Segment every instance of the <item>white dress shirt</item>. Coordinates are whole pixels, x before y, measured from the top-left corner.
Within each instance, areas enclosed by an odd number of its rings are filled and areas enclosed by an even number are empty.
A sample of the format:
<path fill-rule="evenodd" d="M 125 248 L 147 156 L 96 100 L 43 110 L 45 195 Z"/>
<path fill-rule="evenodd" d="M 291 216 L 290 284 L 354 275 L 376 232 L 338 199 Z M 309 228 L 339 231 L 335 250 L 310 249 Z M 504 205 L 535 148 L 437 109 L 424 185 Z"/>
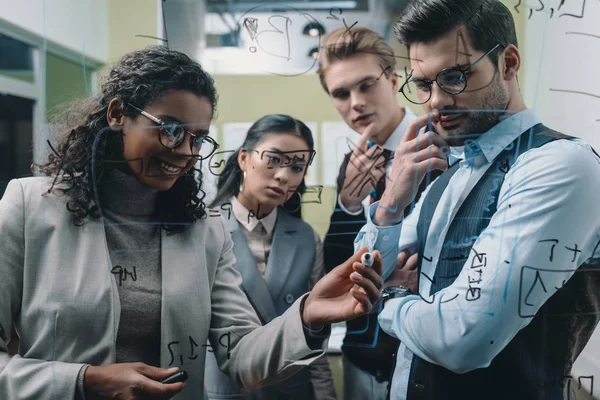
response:
<path fill-rule="evenodd" d="M 272 246 L 274 228 L 277 220 L 277 207 L 273 209 L 270 213 L 261 219 L 258 219 L 245 208 L 237 198 L 234 196 L 229 199 L 232 206 L 233 215 L 241 226 L 242 233 L 246 239 L 249 248 L 256 261 L 257 266 L 263 277 L 265 276 L 268 259 Z M 311 289 L 325 274 L 323 256 L 323 246 L 320 238 L 318 234 L 314 231 L 316 247 L 315 261 L 310 276 Z"/>
<path fill-rule="evenodd" d="M 261 219 L 257 218 L 244 207 L 238 199 L 234 196 L 230 201 L 232 205 L 232 210 L 236 219 L 242 228 L 242 232 L 247 241 L 248 246 L 256 261 L 257 266 L 264 278 L 268 258 L 272 245 L 273 232 L 277 216 L 277 206 L 267 215 Z"/>
<path fill-rule="evenodd" d="M 419 285 L 420 296 L 414 295 L 388 301 L 378 320 L 383 330 L 401 341 L 391 391 L 393 399 L 405 399 L 413 354 L 456 373 L 462 373 L 489 366 L 493 359 L 533 317 L 520 317 L 519 311 L 525 309 L 528 315 L 534 315 L 549 297 L 571 277 L 578 266 L 590 259 L 599 257 L 600 223 L 600 162 L 589 146 L 579 139 L 554 141 L 519 155 L 506 175 L 498 196 L 497 209 L 488 226 L 476 240 L 463 269 L 453 284 L 429 297 L 431 283 L 447 231 L 454 216 L 467 195 L 501 151 L 526 130 L 541 122 L 532 110 L 526 110 L 505 119 L 476 140 L 472 146 L 451 149 L 450 163 L 460 162 L 460 167 L 450 180 L 433 215 L 426 242 L 423 261 Z M 417 221 L 430 185 L 410 215 L 396 226 L 378 227 L 371 220 L 379 203 L 373 204 L 369 210 L 368 221 L 355 240 L 355 249 L 365 246 L 381 251 L 384 261 L 384 279 L 395 269 L 397 254 L 405 249 L 415 252 L 417 244 Z M 477 301 L 467 301 L 474 277 L 469 274 L 473 264 L 482 265 Z M 526 304 L 519 304 L 520 294 L 527 299 Z M 536 286 L 537 270 L 543 283 Z"/>
<path fill-rule="evenodd" d="M 407 129 L 410 123 L 418 117 L 408 107 L 404 107 L 405 114 L 400 123 L 392 133 L 382 147 L 387 150 L 391 151 L 393 153 L 402 140 Z M 356 216 L 366 212 L 370 204 L 370 195 L 363 199 L 361 209 L 354 212 L 350 211 L 344 207 L 340 199 L 340 195 L 338 192 L 338 207 L 347 214 Z M 391 160 L 386 163 L 386 185 L 391 172 L 392 162 Z"/>

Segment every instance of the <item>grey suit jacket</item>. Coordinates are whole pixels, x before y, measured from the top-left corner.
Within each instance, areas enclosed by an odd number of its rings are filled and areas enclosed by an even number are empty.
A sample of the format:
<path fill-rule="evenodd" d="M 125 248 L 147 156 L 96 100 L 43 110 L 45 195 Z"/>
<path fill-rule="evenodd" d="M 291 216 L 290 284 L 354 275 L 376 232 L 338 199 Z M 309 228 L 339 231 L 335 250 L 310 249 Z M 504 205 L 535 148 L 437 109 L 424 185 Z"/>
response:
<path fill-rule="evenodd" d="M 120 321 L 120 304 L 115 279 L 111 269 L 102 220 L 87 221 L 82 227 L 75 226 L 66 207 L 66 196 L 51 194 L 41 196 L 50 188 L 51 178 L 27 178 L 11 181 L 0 203 L 0 337 L 0 399 L 74 399 L 78 371 L 86 364 L 98 365 L 115 363 L 115 343 L 119 324 L 134 321 Z M 295 373 L 324 353 L 326 341 L 319 350 L 312 350 L 305 340 L 299 310 L 301 298 L 284 314 L 263 327 L 240 287 L 241 277 L 234 267 L 233 242 L 221 218 L 209 218 L 198 221 L 185 233 L 168 236 L 163 232 L 161 240 L 162 284 L 161 367 L 178 366 L 189 372 L 187 386 L 175 399 L 204 399 L 205 343 L 209 340 L 220 368 L 241 387 L 256 388 L 279 381 Z M 11 357 L 6 351 L 13 323 L 20 337 L 19 354 Z"/>
<path fill-rule="evenodd" d="M 235 266 L 242 275 L 242 287 L 262 322 L 267 323 L 285 312 L 295 300 L 305 294 L 324 274 L 322 262 L 316 262 L 317 257 L 322 257 L 322 248 L 318 236 L 307 223 L 282 211 L 278 211 L 273 237 L 271 252 L 268 259 L 265 277 L 259 271 L 240 225 L 233 214 L 228 214 L 227 223 L 234 242 L 234 253 L 238 261 Z M 208 354 L 206 360 L 206 387 L 209 399 L 266 399 L 284 392 L 287 399 L 336 399 L 331 370 L 326 356 L 321 357 L 308 368 L 274 387 L 250 394 L 239 388 L 219 370 L 216 359 L 213 354 Z"/>

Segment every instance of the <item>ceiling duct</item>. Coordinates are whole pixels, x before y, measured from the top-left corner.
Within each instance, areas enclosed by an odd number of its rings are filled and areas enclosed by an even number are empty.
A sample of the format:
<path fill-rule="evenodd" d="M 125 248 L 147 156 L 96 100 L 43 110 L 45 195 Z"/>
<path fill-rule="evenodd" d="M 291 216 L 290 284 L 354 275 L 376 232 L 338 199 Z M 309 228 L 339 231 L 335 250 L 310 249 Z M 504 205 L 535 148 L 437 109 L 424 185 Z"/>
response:
<path fill-rule="evenodd" d="M 339 9 L 345 11 L 356 11 L 365 12 L 369 10 L 369 0 L 355 0 L 351 1 L 343 0 L 331 0 L 327 1 L 319 0 L 290 1 L 270 0 L 264 0 L 260 1 L 254 0 L 206 0 L 206 8 L 208 13 L 244 13 L 259 7 L 266 12 L 283 12 L 295 9 L 302 11 L 326 11 L 335 9 Z"/>
<path fill-rule="evenodd" d="M 192 0 L 162 0 L 162 6 L 166 31 L 164 34 L 168 41 L 169 47 L 183 52 L 195 58 L 199 58 L 202 50 L 205 46 L 206 38 L 203 21 L 206 10 L 204 1 Z"/>

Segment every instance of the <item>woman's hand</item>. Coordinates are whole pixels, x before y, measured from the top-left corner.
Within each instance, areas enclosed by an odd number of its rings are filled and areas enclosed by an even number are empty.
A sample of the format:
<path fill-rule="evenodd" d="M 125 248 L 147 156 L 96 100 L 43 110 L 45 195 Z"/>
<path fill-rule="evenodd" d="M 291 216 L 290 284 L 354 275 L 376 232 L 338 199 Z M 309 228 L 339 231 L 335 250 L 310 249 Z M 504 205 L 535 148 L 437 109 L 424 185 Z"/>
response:
<path fill-rule="evenodd" d="M 326 324 L 353 319 L 368 313 L 380 296 L 383 283 L 381 276 L 382 264 L 380 253 L 376 250 L 373 254 L 374 259 L 372 267 L 367 267 L 360 262 L 361 256 L 369 250 L 365 246 L 345 262 L 335 268 L 321 279 L 315 286 L 305 301 L 302 318 L 304 325 L 316 330 Z"/>
<path fill-rule="evenodd" d="M 182 390 L 186 386 L 182 382 L 170 384 L 161 384 L 160 381 L 178 372 L 178 368 L 165 369 L 151 366 L 143 363 L 121 363 L 102 366 L 91 366 L 86 369 L 84 380 L 84 387 L 86 400 L 116 399 L 114 398 L 131 400 L 142 399 L 146 400 L 153 399 L 159 400 L 170 399 Z"/>

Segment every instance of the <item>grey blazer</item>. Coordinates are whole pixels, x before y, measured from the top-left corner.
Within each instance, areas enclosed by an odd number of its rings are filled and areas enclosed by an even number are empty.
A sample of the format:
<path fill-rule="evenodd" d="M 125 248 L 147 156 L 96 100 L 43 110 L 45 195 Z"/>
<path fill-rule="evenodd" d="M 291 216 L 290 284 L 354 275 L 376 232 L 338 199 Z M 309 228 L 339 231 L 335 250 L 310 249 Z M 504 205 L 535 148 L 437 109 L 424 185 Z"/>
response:
<path fill-rule="evenodd" d="M 53 194 L 41 196 L 50 188 L 51 178 L 27 178 L 11 181 L 0 203 L 0 337 L 0 399 L 74 399 L 79 370 L 86 364 L 98 365 L 115 363 L 115 344 L 120 318 L 120 304 L 115 278 L 111 271 L 102 220 L 87 221 L 82 227 L 75 226 L 65 206 L 67 197 Z M 326 340 L 318 351 L 309 348 L 304 335 L 299 310 L 300 298 L 286 312 L 263 328 L 241 287 L 241 276 L 234 267 L 233 241 L 222 219 L 210 217 L 199 221 L 184 233 L 161 237 L 162 286 L 161 367 L 178 366 L 189 372 L 187 386 L 175 399 L 204 399 L 205 343 L 209 340 L 220 368 L 240 386 L 253 389 L 280 381 L 292 375 L 324 354 Z M 11 357 L 6 351 L 13 323 L 20 337 L 19 354 Z"/>
<path fill-rule="evenodd" d="M 322 262 L 316 262 L 317 257 L 322 258 L 322 247 L 318 236 L 307 223 L 282 211 L 278 210 L 273 236 L 272 247 L 268 260 L 265 277 L 261 275 L 241 228 L 233 213 L 229 214 L 227 224 L 233 239 L 235 256 L 238 261 L 235 266 L 242 275 L 242 287 L 262 322 L 267 323 L 285 312 L 296 300 L 307 292 L 324 274 Z M 209 399 L 261 399 L 280 398 L 304 400 L 317 399 L 336 399 L 333 379 L 327 357 L 321 357 L 308 368 L 299 372 L 285 381 L 257 392 L 248 393 L 236 386 L 218 367 L 217 361 L 214 355 L 208 354 L 206 360 L 205 378 L 207 392 Z"/>

